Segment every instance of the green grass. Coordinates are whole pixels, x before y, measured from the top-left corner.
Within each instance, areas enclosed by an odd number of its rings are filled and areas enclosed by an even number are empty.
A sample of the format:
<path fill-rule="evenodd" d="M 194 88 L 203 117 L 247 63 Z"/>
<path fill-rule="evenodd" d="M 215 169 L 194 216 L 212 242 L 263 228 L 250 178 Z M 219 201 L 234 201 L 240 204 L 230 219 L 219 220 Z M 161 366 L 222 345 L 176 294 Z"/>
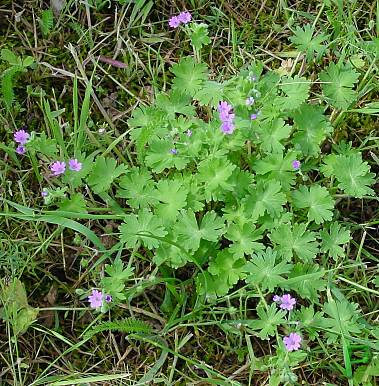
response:
<path fill-rule="evenodd" d="M 168 31 L 167 19 L 184 3 L 138 1 L 99 10 L 68 0 L 63 12 L 54 19 L 54 27 L 42 34 L 38 21 L 42 11 L 37 1 L 3 1 L 0 7 L 0 49 L 7 48 L 22 56 L 32 55 L 37 65 L 14 81 L 15 103 L 11 109 L 0 108 L 0 264 L 1 288 L 17 277 L 25 285 L 29 305 L 39 309 L 39 318 L 22 334 L 14 337 L 11 321 L 0 321 L 0 384 L 21 386 L 94 384 L 105 385 L 128 385 L 156 383 L 167 385 L 277 385 L 269 367 L 274 347 L 272 341 L 261 341 L 252 334 L 247 322 L 254 312 L 260 295 L 248 287 L 235 288 L 230 294 L 211 303 L 202 302 L 196 298 L 194 269 L 157 268 L 151 264 L 151 255 L 134 249 L 132 257 L 116 243 L 117 225 L 128 210 L 117 208 L 110 196 L 94 196 L 88 191 L 89 211 L 82 215 L 41 209 L 40 190 L 49 186 L 48 171 L 42 170 L 35 156 L 28 164 L 7 150 L 14 130 L 28 123 L 30 131 L 43 127 L 65 150 L 67 137 L 73 145 L 75 155 L 85 148 L 103 155 L 111 155 L 131 166 L 136 160 L 135 148 L 129 141 L 127 120 L 138 106 L 147 106 L 153 102 L 157 92 L 166 89 L 172 76 L 168 68 L 182 56 L 192 53 L 191 45 L 181 34 Z M 375 172 L 379 170 L 377 111 L 362 114 L 366 104 L 378 100 L 378 66 L 369 50 L 378 50 L 361 43 L 379 37 L 379 2 L 354 1 L 349 5 L 342 1 L 324 1 L 223 1 L 191 0 L 184 2 L 197 18 L 208 24 L 213 43 L 202 51 L 202 59 L 208 63 L 213 79 L 227 79 L 254 58 L 262 60 L 266 68 L 279 68 L 285 59 L 291 71 L 301 71 L 311 77 L 336 56 L 361 59 L 365 74 L 358 85 L 360 104 L 354 111 L 330 111 L 337 129 L 334 141 L 344 138 L 360 147 Z M 379 257 L 378 232 L 378 199 L 352 200 L 341 198 L 339 205 L 345 221 L 354 224 L 354 238 L 348 254 L 340 261 L 324 261 L 333 294 L 343 293 L 346 298 L 359 304 L 367 321 L 377 326 L 379 285 L 377 278 Z M 372 370 L 367 363 L 352 363 L 342 335 L 338 349 L 332 351 L 319 336 L 309 347 L 307 360 L 294 368 L 298 378 L 296 385 L 371 385 L 352 381 L 360 366 L 368 373 Z M 128 299 L 117 309 L 103 315 L 90 313 L 80 289 L 93 287 L 111 253 L 119 254 L 126 262 L 133 260 L 136 267 L 135 277 L 128 282 Z M 330 52 L 322 63 L 308 63 L 289 42 L 294 26 L 312 23 L 316 31 L 328 34 Z M 83 333 L 100 322 L 118 320 L 129 317 L 146 322 L 153 328 L 150 333 L 102 331 L 88 339 Z M 378 330 L 375 336 L 369 336 L 354 343 L 370 347 L 371 363 L 378 363 Z M 128 64 L 125 69 L 119 69 L 97 60 L 99 54 Z M 0 73 L 6 69 L 6 63 L 0 61 Z M 378 383 L 372 376 L 371 386 Z M 17 22 L 16 12 L 22 12 Z"/>

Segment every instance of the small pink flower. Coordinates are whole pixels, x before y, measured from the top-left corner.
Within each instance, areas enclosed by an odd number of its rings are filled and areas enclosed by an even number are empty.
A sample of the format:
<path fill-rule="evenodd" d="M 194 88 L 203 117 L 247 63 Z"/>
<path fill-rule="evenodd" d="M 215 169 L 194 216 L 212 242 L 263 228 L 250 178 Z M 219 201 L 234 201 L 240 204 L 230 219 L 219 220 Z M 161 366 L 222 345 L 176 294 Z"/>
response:
<path fill-rule="evenodd" d="M 295 160 L 292 162 L 292 166 L 294 170 L 296 170 L 300 169 L 301 164 L 299 160 Z"/>
<path fill-rule="evenodd" d="M 179 21 L 184 24 L 190 23 L 189 22 L 192 20 L 192 16 L 190 12 L 181 12 L 178 16 Z"/>
<path fill-rule="evenodd" d="M 41 196 L 44 198 L 48 196 L 49 192 L 45 189 L 43 189 L 41 193 Z"/>
<path fill-rule="evenodd" d="M 92 294 L 88 296 L 88 300 L 90 303 L 90 307 L 95 308 L 99 308 L 102 306 L 103 302 L 103 296 L 102 292 L 94 289 L 92 290 Z"/>
<path fill-rule="evenodd" d="M 283 341 L 287 351 L 295 351 L 299 349 L 302 341 L 302 339 L 300 335 L 296 333 L 290 333 L 290 335 L 285 337 L 284 337 Z"/>
<path fill-rule="evenodd" d="M 291 296 L 290 294 L 286 294 L 282 296 L 280 302 L 281 300 L 280 308 L 286 310 L 291 311 L 294 307 L 296 303 L 296 299 L 292 297 Z"/>
<path fill-rule="evenodd" d="M 277 295 L 274 295 L 272 300 L 277 303 L 280 302 L 281 302 L 281 297 Z"/>
<path fill-rule="evenodd" d="M 172 28 L 177 28 L 181 23 L 181 21 L 180 21 L 178 16 L 172 16 L 169 20 L 169 26 Z"/>
<path fill-rule="evenodd" d="M 25 145 L 29 139 L 31 135 L 24 130 L 19 130 L 14 133 L 14 141 L 20 144 L 21 145 Z"/>
<path fill-rule="evenodd" d="M 250 119 L 252 120 L 256 120 L 258 116 L 256 113 L 252 113 L 254 114 L 251 114 Z"/>
<path fill-rule="evenodd" d="M 193 133 L 192 132 L 189 128 L 186 132 L 186 135 L 189 137 L 191 137 Z"/>
<path fill-rule="evenodd" d="M 82 168 L 82 163 L 81 163 L 76 159 L 70 159 L 69 162 L 69 169 L 72 171 L 77 171 L 77 172 L 81 170 Z"/>
<path fill-rule="evenodd" d="M 171 150 L 170 148 L 170 153 L 174 155 L 177 155 L 178 154 L 178 150 L 174 148 L 172 148 Z"/>
<path fill-rule="evenodd" d="M 26 150 L 25 146 L 21 145 L 20 145 L 16 148 L 15 152 L 16 150 L 16 153 L 21 155 L 25 154 Z"/>
<path fill-rule="evenodd" d="M 65 162 L 56 161 L 50 166 L 50 170 L 53 172 L 52 176 L 58 176 L 64 173 L 66 169 L 66 165 Z"/>
<path fill-rule="evenodd" d="M 221 129 L 224 134 L 232 134 L 234 130 L 235 127 L 233 123 L 228 121 L 222 122 Z"/>

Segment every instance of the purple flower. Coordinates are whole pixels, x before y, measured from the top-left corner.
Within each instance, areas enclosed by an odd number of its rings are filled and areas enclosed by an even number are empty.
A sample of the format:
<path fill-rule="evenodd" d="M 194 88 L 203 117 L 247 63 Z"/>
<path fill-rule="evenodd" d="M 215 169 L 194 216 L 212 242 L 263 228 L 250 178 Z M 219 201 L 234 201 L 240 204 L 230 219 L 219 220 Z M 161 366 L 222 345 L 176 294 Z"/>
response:
<path fill-rule="evenodd" d="M 98 308 L 102 306 L 103 302 L 103 296 L 102 292 L 94 289 L 93 288 L 92 293 L 89 297 L 88 295 L 88 300 L 90 303 L 90 307 L 94 308 Z"/>
<path fill-rule="evenodd" d="M 274 295 L 272 300 L 277 303 L 280 302 L 281 302 L 281 297 L 277 295 Z"/>
<path fill-rule="evenodd" d="M 69 162 L 69 169 L 72 171 L 77 171 L 77 172 L 81 170 L 82 168 L 82 163 L 81 163 L 76 159 L 70 159 Z"/>
<path fill-rule="evenodd" d="M 15 152 L 16 150 L 16 153 L 21 155 L 25 154 L 26 150 L 25 146 L 21 145 L 20 145 L 16 148 Z"/>
<path fill-rule="evenodd" d="M 255 101 L 253 97 L 251 97 L 251 96 L 247 98 L 245 102 L 246 105 L 249 106 L 253 105 Z"/>
<path fill-rule="evenodd" d="M 289 351 L 295 351 L 299 349 L 302 341 L 302 339 L 300 335 L 296 333 L 290 333 L 290 335 L 283 338 L 283 341 L 288 352 Z"/>
<path fill-rule="evenodd" d="M 228 121 L 222 122 L 221 129 L 224 134 L 232 134 L 235 128 L 233 123 Z"/>
<path fill-rule="evenodd" d="M 56 161 L 50 166 L 50 170 L 53 172 L 52 176 L 58 176 L 64 173 L 66 168 L 66 166 L 65 162 Z"/>
<path fill-rule="evenodd" d="M 177 17 L 181 23 L 185 24 L 189 23 L 192 19 L 192 16 L 190 12 L 181 12 Z"/>
<path fill-rule="evenodd" d="M 24 130 L 19 130 L 14 133 L 14 141 L 20 144 L 21 145 L 25 145 L 29 139 L 31 135 Z"/>
<path fill-rule="evenodd" d="M 294 307 L 296 303 L 296 299 L 291 297 L 291 295 L 290 294 L 286 294 L 282 296 L 280 300 L 280 308 L 286 310 L 291 311 Z"/>
<path fill-rule="evenodd" d="M 218 110 L 220 114 L 221 113 L 224 112 L 228 114 L 229 113 L 231 112 L 232 108 L 231 104 L 230 106 L 226 101 L 221 101 L 218 106 Z"/>
<path fill-rule="evenodd" d="M 292 166 L 294 170 L 298 170 L 300 168 L 301 164 L 299 160 L 295 160 L 292 162 Z"/>
<path fill-rule="evenodd" d="M 192 132 L 189 128 L 186 132 L 186 135 L 189 137 L 191 137 L 193 133 Z"/>
<path fill-rule="evenodd" d="M 252 120 L 256 120 L 258 116 L 258 114 L 254 113 L 250 115 L 250 119 Z"/>
<path fill-rule="evenodd" d="M 178 150 L 174 148 L 172 149 L 170 149 L 170 153 L 174 155 L 178 154 Z"/>
<path fill-rule="evenodd" d="M 112 296 L 108 294 L 108 295 L 105 296 L 105 300 L 108 304 L 109 303 L 112 301 Z"/>
<path fill-rule="evenodd" d="M 169 26 L 172 28 L 177 28 L 181 23 L 181 22 L 178 16 L 172 16 L 169 20 Z"/>
<path fill-rule="evenodd" d="M 49 192 L 45 189 L 43 189 L 41 193 L 41 196 L 44 197 L 44 198 L 48 196 Z"/>

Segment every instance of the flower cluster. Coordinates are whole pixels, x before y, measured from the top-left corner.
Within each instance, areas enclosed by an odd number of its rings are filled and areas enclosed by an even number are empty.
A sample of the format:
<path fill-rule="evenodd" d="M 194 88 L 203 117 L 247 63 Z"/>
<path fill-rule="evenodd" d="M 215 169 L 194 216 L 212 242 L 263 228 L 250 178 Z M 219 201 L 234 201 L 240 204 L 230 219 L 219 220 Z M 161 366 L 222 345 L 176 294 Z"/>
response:
<path fill-rule="evenodd" d="M 102 307 L 103 303 L 103 299 L 105 299 L 106 303 L 110 303 L 112 300 L 112 296 L 110 295 L 103 295 L 102 291 L 100 291 L 93 289 L 91 295 L 88 296 L 88 300 L 90 303 L 90 307 L 95 309 L 98 308 Z"/>
<path fill-rule="evenodd" d="M 173 16 L 169 19 L 169 26 L 172 28 L 176 28 L 181 24 L 187 24 L 192 20 L 192 16 L 190 12 L 181 12 L 179 15 Z"/>
<path fill-rule="evenodd" d="M 277 303 L 281 309 L 291 311 L 294 307 L 296 303 L 296 299 L 290 296 L 292 295 L 288 294 L 285 294 L 282 296 L 275 295 L 272 300 Z M 283 341 L 287 351 L 294 351 L 299 349 L 301 344 L 302 339 L 300 335 L 296 333 L 290 333 L 289 335 L 283 338 Z"/>
<path fill-rule="evenodd" d="M 218 107 L 219 117 L 222 123 L 221 126 L 221 131 L 225 134 L 232 134 L 234 130 L 235 126 L 233 121 L 235 117 L 235 115 L 232 111 L 233 107 L 226 102 L 224 101 L 223 101 L 219 103 Z"/>
<path fill-rule="evenodd" d="M 19 129 L 21 130 L 16 131 L 13 136 L 14 140 L 18 145 L 16 149 L 16 153 L 21 154 L 19 155 L 25 154 L 26 150 L 25 146 L 24 146 L 28 141 L 30 138 L 30 134 L 23 129 Z"/>
<path fill-rule="evenodd" d="M 52 176 L 58 176 L 65 173 L 66 169 L 66 163 L 63 161 L 55 161 L 50 165 L 50 169 L 53 173 L 52 172 Z M 70 159 L 68 163 L 68 166 L 71 171 L 79 172 L 82 168 L 82 163 L 81 163 L 76 159 Z"/>

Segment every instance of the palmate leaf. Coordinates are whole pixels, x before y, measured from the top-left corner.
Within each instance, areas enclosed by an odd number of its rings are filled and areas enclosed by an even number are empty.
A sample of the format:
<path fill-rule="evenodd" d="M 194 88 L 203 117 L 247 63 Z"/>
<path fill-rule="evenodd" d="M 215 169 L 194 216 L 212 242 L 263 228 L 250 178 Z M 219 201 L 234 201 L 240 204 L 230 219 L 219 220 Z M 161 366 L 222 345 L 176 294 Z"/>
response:
<path fill-rule="evenodd" d="M 282 284 L 283 288 L 288 290 L 297 292 L 301 297 L 309 299 L 317 303 L 319 297 L 318 291 L 322 291 L 325 289 L 327 282 L 323 277 L 325 274 L 325 270 L 321 268 L 316 264 L 308 264 L 298 263 L 294 265 L 292 270 L 288 276 L 287 281 Z"/>
<path fill-rule="evenodd" d="M 282 189 L 280 182 L 276 181 L 268 181 L 266 184 L 264 181 L 260 181 L 256 186 L 250 189 L 250 194 L 246 196 L 243 202 L 246 209 L 246 213 L 253 219 L 257 219 L 263 215 L 267 212 L 271 217 L 276 217 L 283 211 L 283 207 L 287 201 L 286 195 L 281 191 Z"/>
<path fill-rule="evenodd" d="M 326 50 L 326 46 L 322 43 L 327 40 L 328 36 L 322 33 L 318 34 L 314 34 L 314 28 L 309 23 L 302 28 L 298 26 L 294 32 L 294 36 L 290 37 L 291 41 L 299 51 L 306 53 L 307 60 L 311 59 L 316 55 L 316 59 L 318 59 L 323 55 Z"/>
<path fill-rule="evenodd" d="M 335 222 L 330 225 L 329 229 L 324 229 L 320 231 L 320 235 L 322 241 L 320 251 L 326 253 L 335 260 L 345 255 L 344 249 L 340 246 L 346 244 L 351 240 L 350 231 L 339 224 L 340 223 Z"/>
<path fill-rule="evenodd" d="M 282 276 L 291 272 L 292 265 L 280 259 L 276 252 L 269 248 L 265 249 L 267 250 L 252 255 L 251 260 L 246 264 L 244 268 L 247 275 L 246 282 L 255 286 L 259 286 L 263 291 L 268 290 L 271 292 L 277 287 L 282 285 L 286 279 Z"/>
<path fill-rule="evenodd" d="M 297 108 L 304 102 L 309 98 L 310 83 L 306 78 L 297 76 L 291 77 L 283 77 L 281 81 L 281 89 L 285 95 L 280 97 L 275 98 L 275 102 L 277 106 L 284 110 L 293 110 Z"/>
<path fill-rule="evenodd" d="M 239 257 L 233 254 L 227 249 L 219 251 L 215 259 L 211 261 L 209 265 L 208 272 L 217 277 L 223 280 L 226 286 L 228 291 L 241 279 L 245 278 L 244 266 L 246 262 L 244 258 Z M 217 295 L 221 296 L 226 294 L 228 292 L 222 291 L 222 293 L 218 292 Z"/>
<path fill-rule="evenodd" d="M 207 66 L 203 63 L 196 63 L 192 57 L 187 57 L 182 59 L 178 64 L 173 65 L 170 70 L 175 76 L 173 83 L 174 88 L 183 92 L 187 93 L 193 97 L 202 87 L 204 83 L 208 77 L 208 73 Z"/>
<path fill-rule="evenodd" d="M 278 309 L 275 303 L 269 305 L 267 311 L 263 305 L 259 305 L 257 308 L 257 313 L 258 319 L 254 320 L 250 320 L 248 323 L 248 327 L 253 330 L 258 330 L 260 331 L 258 335 L 261 339 L 266 339 L 270 336 L 274 336 L 276 334 L 278 326 L 287 322 L 285 318 L 286 312 Z"/>
<path fill-rule="evenodd" d="M 162 224 L 161 220 L 146 209 L 143 209 L 138 212 L 138 215 L 132 214 L 125 216 L 124 223 L 119 228 L 121 234 L 120 237 L 120 241 L 124 243 L 129 248 L 134 248 L 139 241 L 149 249 L 156 248 L 160 245 L 160 241 L 155 237 L 164 237 L 167 233 Z"/>
<path fill-rule="evenodd" d="M 180 152 L 176 154 L 172 154 L 171 149 L 175 148 L 172 141 L 165 140 L 154 140 L 149 147 L 147 154 L 145 158 L 146 165 L 152 169 L 156 173 L 161 173 L 164 169 L 175 168 L 179 170 L 184 169 L 186 165 L 190 162 L 190 158 L 186 157 Z"/>
<path fill-rule="evenodd" d="M 156 204 L 158 201 L 156 194 L 156 187 L 151 175 L 148 170 L 141 168 L 133 167 L 127 175 L 121 177 L 119 183 L 120 187 L 117 191 L 117 197 L 119 197 L 127 199 L 128 203 L 131 207 L 136 209 L 145 207 Z"/>
<path fill-rule="evenodd" d="M 199 248 L 201 239 L 216 242 L 225 231 L 224 222 L 222 218 L 218 217 L 214 211 L 206 212 L 199 225 L 196 219 L 194 212 L 190 209 L 181 211 L 177 222 L 174 227 L 175 234 L 178 236 L 178 243 L 187 250 L 195 251 Z"/>
<path fill-rule="evenodd" d="M 262 159 L 255 162 L 252 167 L 256 174 L 264 176 L 265 181 L 269 180 L 278 181 L 281 185 L 284 190 L 289 190 L 291 186 L 295 183 L 296 174 L 292 166 L 292 162 L 296 159 L 296 154 L 289 151 L 284 157 L 282 153 L 269 154 Z"/>
<path fill-rule="evenodd" d="M 106 158 L 102 156 L 97 156 L 92 172 L 90 173 L 87 181 L 95 193 L 99 194 L 100 193 L 108 190 L 114 180 L 122 174 L 125 174 L 127 171 L 127 167 L 123 164 L 117 166 L 117 161 L 112 158 Z"/>
<path fill-rule="evenodd" d="M 320 224 L 325 221 L 329 221 L 332 219 L 333 215 L 332 209 L 334 208 L 334 201 L 326 188 L 319 185 L 314 185 L 310 187 L 300 186 L 300 188 L 292 193 L 294 207 L 297 209 L 301 209 L 308 208 L 308 221 L 315 221 L 316 224 Z"/>
<path fill-rule="evenodd" d="M 206 81 L 203 85 L 201 89 L 194 94 L 194 99 L 198 101 L 201 106 L 207 105 L 211 105 L 212 107 L 216 107 L 224 98 L 224 87 L 221 83 L 214 81 Z"/>
<path fill-rule="evenodd" d="M 196 50 L 201 50 L 202 47 L 211 43 L 211 40 L 208 35 L 208 25 L 207 25 L 203 23 L 192 23 L 190 27 L 190 31 L 189 36 L 191 40 L 191 42 L 193 46 Z"/>
<path fill-rule="evenodd" d="M 163 93 L 158 94 L 156 98 L 156 106 L 167 114 L 167 117 L 172 119 L 175 118 L 176 114 L 182 114 L 186 116 L 194 116 L 195 112 L 195 108 L 191 105 L 192 99 L 190 96 L 184 94 L 179 90 L 175 90 L 167 95 Z"/>
<path fill-rule="evenodd" d="M 320 168 L 323 174 L 328 177 L 334 176 L 338 182 L 338 188 L 342 190 L 347 194 L 357 198 L 361 198 L 366 195 L 374 195 L 375 193 L 369 186 L 375 184 L 375 174 L 370 172 L 370 167 L 367 162 L 362 161 L 362 156 L 360 152 L 350 151 L 348 154 L 330 155 L 324 158 L 325 164 Z"/>
<path fill-rule="evenodd" d="M 59 205 L 59 210 L 63 211 L 81 213 L 88 213 L 87 211 L 86 202 L 82 194 L 80 193 L 76 193 L 72 195 L 71 195 L 70 199 L 65 197 Z"/>
<path fill-rule="evenodd" d="M 197 178 L 200 183 L 204 184 L 205 193 L 205 197 L 207 201 L 215 200 L 216 201 L 223 198 L 225 191 L 231 191 L 233 188 L 233 186 L 229 180 L 228 180 L 236 166 L 232 164 L 225 158 L 208 158 L 200 162 L 198 166 L 198 172 Z"/>
<path fill-rule="evenodd" d="M 179 213 L 179 210 L 184 208 L 186 205 L 186 199 L 188 192 L 185 186 L 181 182 L 174 180 L 160 180 L 157 185 L 157 192 L 156 197 L 161 202 L 155 205 L 155 214 L 165 221 L 172 222 L 170 221 L 175 221 Z"/>
<path fill-rule="evenodd" d="M 278 118 L 273 120 L 264 120 L 259 122 L 259 126 L 255 129 L 257 139 L 256 140 L 260 145 L 261 150 L 267 153 L 280 152 L 284 149 L 284 145 L 280 142 L 289 138 L 291 131 L 291 126 L 287 125 L 283 119 Z"/>
<path fill-rule="evenodd" d="M 330 63 L 327 69 L 321 72 L 319 76 L 320 80 L 323 82 L 322 87 L 323 92 L 326 99 L 331 105 L 339 109 L 346 109 L 357 99 L 357 93 L 353 89 L 354 85 L 358 82 L 359 74 L 348 64 L 340 64 Z"/>
<path fill-rule="evenodd" d="M 316 240 L 316 233 L 306 230 L 306 225 L 302 223 L 300 224 L 293 224 L 293 226 L 286 224 L 280 225 L 277 229 L 273 230 L 270 236 L 271 241 L 277 245 L 277 250 L 282 254 L 285 259 L 290 260 L 295 255 L 305 261 L 310 261 L 318 254 L 318 243 Z"/>
<path fill-rule="evenodd" d="M 332 130 L 332 126 L 323 113 L 323 109 L 319 106 L 303 104 L 291 114 L 294 121 L 294 125 L 297 130 L 293 138 L 293 142 L 296 148 L 300 150 L 304 155 L 313 156 L 317 156 L 321 151 L 320 146 L 328 134 L 330 134 Z"/>
<path fill-rule="evenodd" d="M 327 332 L 330 341 L 334 341 L 341 336 L 339 334 L 348 335 L 352 335 L 359 334 L 362 328 L 358 320 L 361 317 L 359 307 L 357 304 L 349 302 L 345 299 L 339 300 L 330 299 L 323 307 L 325 313 L 330 317 L 326 318 L 322 318 L 319 327 L 334 331 L 335 335 L 331 332 Z"/>
<path fill-rule="evenodd" d="M 245 254 L 251 254 L 256 251 L 262 250 L 264 247 L 264 245 L 258 241 L 262 239 L 262 233 L 259 229 L 255 229 L 255 226 L 251 222 L 243 224 L 239 222 L 230 224 L 225 235 L 225 238 L 233 242 L 233 244 L 229 246 L 229 251 L 235 256 L 241 257 Z"/>

